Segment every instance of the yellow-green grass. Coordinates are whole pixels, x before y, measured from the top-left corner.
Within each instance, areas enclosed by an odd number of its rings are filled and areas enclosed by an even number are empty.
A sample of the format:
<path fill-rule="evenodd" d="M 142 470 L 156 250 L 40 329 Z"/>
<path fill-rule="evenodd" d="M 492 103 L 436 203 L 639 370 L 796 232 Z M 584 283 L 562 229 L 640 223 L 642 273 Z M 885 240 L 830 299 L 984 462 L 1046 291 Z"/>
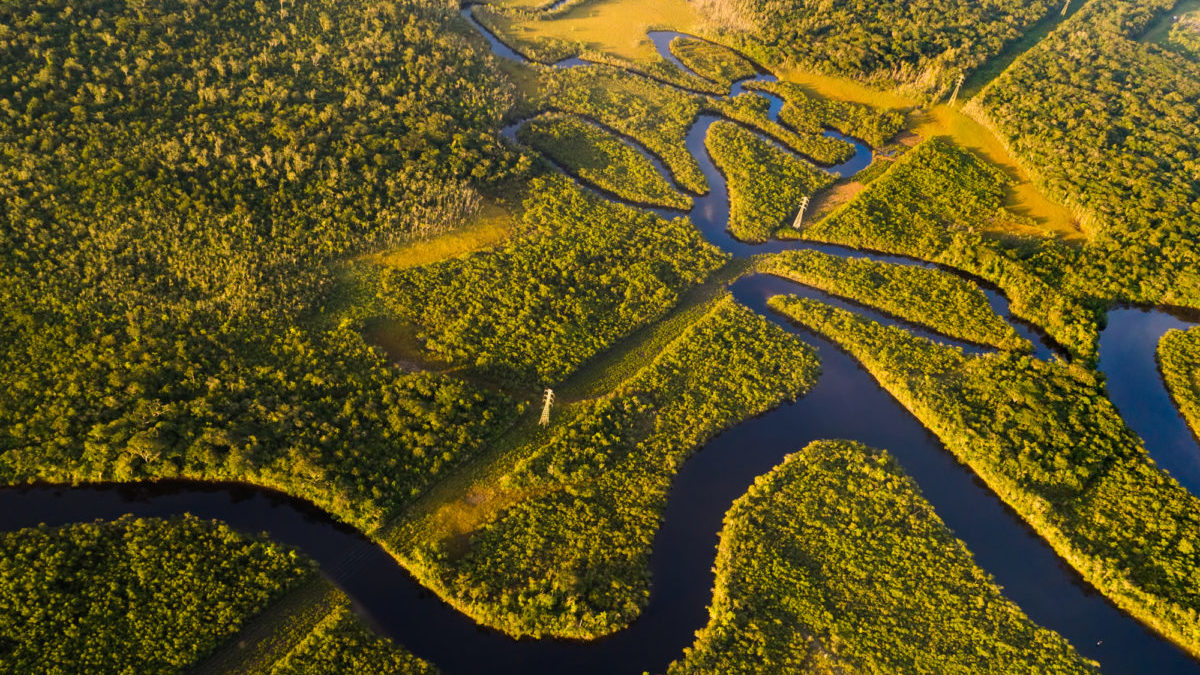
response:
<path fill-rule="evenodd" d="M 1050 199 L 1034 184 L 1031 176 L 1017 161 L 998 137 L 986 127 L 960 109 L 944 104 L 913 114 L 912 130 L 923 137 L 948 136 L 959 146 L 974 151 L 1013 177 L 1016 181 L 1009 189 L 1004 207 L 1013 213 L 1032 219 L 1036 226 L 1033 231 L 1020 233 L 1035 233 L 1055 235 L 1068 240 L 1081 239 L 1083 235 L 1077 218 L 1067 207 Z"/>
<path fill-rule="evenodd" d="M 485 203 L 473 220 L 464 227 L 427 239 L 412 241 L 390 250 L 368 256 L 366 260 L 387 266 L 402 269 L 424 266 L 442 260 L 463 255 L 493 246 L 507 239 L 511 231 L 511 215 L 503 206 L 493 203 Z"/>
<path fill-rule="evenodd" d="M 896 90 L 885 91 L 872 88 L 854 80 L 791 68 L 779 70 L 780 79 L 798 84 L 817 96 L 869 105 L 874 107 L 910 110 L 907 129 L 925 138 L 948 136 L 959 146 L 973 150 L 1008 173 L 1017 181 L 1010 189 L 1005 206 L 1010 212 L 1030 218 L 1037 224 L 1037 228 L 1025 228 L 1009 224 L 1008 231 L 1019 229 L 1018 234 L 1047 234 L 1074 240 L 1082 236 L 1075 216 L 1068 208 L 1049 199 L 1033 183 L 1031 178 L 996 135 L 958 107 L 941 104 L 923 108 L 917 99 Z"/>
<path fill-rule="evenodd" d="M 515 38 L 522 41 L 544 39 L 558 40 L 581 44 L 587 49 L 637 61 L 656 61 L 660 59 L 647 35 L 648 30 L 669 29 L 687 32 L 697 28 L 699 18 L 691 4 L 685 0 L 597 0 L 581 4 L 551 18 L 530 20 L 510 19 L 496 22 L 503 39 Z"/>
<path fill-rule="evenodd" d="M 235 673 L 246 675 L 267 675 L 276 663 L 291 651 L 339 604 L 347 601 L 347 597 L 322 575 L 314 574 L 311 578 L 291 590 L 246 624 L 241 631 L 190 670 L 193 675 L 212 675 Z"/>

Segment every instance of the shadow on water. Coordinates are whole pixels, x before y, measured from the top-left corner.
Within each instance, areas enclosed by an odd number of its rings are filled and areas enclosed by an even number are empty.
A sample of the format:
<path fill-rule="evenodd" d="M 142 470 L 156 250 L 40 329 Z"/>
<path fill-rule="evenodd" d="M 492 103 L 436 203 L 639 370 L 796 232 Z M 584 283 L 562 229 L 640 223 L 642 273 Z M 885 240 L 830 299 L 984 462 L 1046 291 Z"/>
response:
<path fill-rule="evenodd" d="M 771 295 L 794 294 L 845 304 L 819 292 L 776 277 L 758 275 L 741 279 L 730 286 L 736 299 L 812 345 L 819 353 L 823 372 L 814 390 L 802 398 L 719 434 L 682 466 L 671 489 L 663 521 L 651 553 L 652 588 L 650 604 L 632 626 L 610 637 L 586 643 L 551 640 L 515 640 L 480 627 L 422 587 L 383 549 L 309 504 L 272 491 L 238 485 L 207 485 L 178 481 L 139 485 L 65 487 L 41 486 L 0 489 L 0 528 L 11 530 L 43 523 L 55 525 L 133 514 L 155 518 L 184 513 L 222 520 L 243 531 L 261 532 L 312 557 L 376 628 L 447 673 L 526 673 L 530 672 L 615 673 L 660 672 L 694 640 L 693 632 L 705 624 L 713 580 L 711 568 L 722 519 L 730 504 L 786 455 L 817 439 L 851 439 L 890 451 L 978 562 L 1034 621 L 1062 634 L 1084 655 L 1098 660 L 1108 673 L 1198 673 L 1200 664 L 1099 597 L 1036 535 L 849 356 L 821 338 L 794 327 L 765 307 Z M 1178 326 L 1157 313 L 1142 317 L 1137 309 L 1113 311 L 1101 343 L 1102 361 L 1116 403 L 1143 436 L 1164 423 L 1151 412 L 1137 413 L 1137 404 L 1161 413 L 1170 400 L 1143 400 L 1152 380 L 1158 381 L 1152 350 L 1163 330 Z M 804 242 L 773 242 L 756 246 L 737 241 L 727 234 L 728 202 L 724 181 L 704 150 L 702 133 L 716 117 L 704 116 L 692 128 L 687 144 L 700 162 L 713 190 L 698 201 L 690 216 L 712 242 L 737 257 L 798 247 L 905 264 L 930 265 L 902 258 Z M 1011 320 L 1005 299 L 993 289 L 984 289 L 997 312 Z M 484 30 L 497 55 L 521 59 Z M 888 325 L 896 320 L 854 305 L 853 310 Z M 1027 329 L 1042 356 L 1049 356 L 1049 344 Z M 1175 443 L 1182 432 L 1175 427 L 1162 443 Z"/>

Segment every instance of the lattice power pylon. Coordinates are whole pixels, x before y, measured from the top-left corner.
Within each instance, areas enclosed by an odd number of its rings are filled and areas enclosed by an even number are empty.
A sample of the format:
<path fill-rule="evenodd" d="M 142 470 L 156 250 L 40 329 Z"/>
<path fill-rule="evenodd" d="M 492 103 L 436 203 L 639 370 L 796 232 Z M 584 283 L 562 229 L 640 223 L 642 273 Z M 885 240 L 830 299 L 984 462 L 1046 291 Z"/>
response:
<path fill-rule="evenodd" d="M 958 78 L 957 78 L 955 87 L 949 102 L 949 106 L 953 106 L 955 103 L 961 87 L 965 80 L 965 74 L 959 74 Z"/>
<path fill-rule="evenodd" d="M 807 208 L 809 206 L 810 200 L 809 196 L 804 196 L 801 201 L 799 210 L 793 224 L 793 229 L 800 229 L 802 225 L 804 216 Z"/>
<path fill-rule="evenodd" d="M 547 426 L 550 421 L 550 417 L 551 407 L 554 401 L 555 396 L 551 388 L 546 388 L 544 393 L 543 406 L 539 422 L 540 426 Z"/>

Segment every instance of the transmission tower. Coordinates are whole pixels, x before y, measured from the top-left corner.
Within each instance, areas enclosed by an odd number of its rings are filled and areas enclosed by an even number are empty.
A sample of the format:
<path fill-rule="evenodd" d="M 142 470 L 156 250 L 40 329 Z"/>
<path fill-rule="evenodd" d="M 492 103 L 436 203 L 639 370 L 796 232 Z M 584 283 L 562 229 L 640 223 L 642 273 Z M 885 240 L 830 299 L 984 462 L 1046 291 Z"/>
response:
<path fill-rule="evenodd" d="M 555 396 L 551 388 L 546 388 L 544 393 L 543 402 L 543 407 L 540 418 L 539 423 L 542 426 L 547 426 L 550 421 L 550 415 L 552 403 L 554 402 Z"/>
<path fill-rule="evenodd" d="M 810 202 L 810 197 L 804 196 L 801 201 L 799 210 L 793 224 L 793 228 L 797 230 L 801 228 L 804 215 Z"/>
<path fill-rule="evenodd" d="M 949 102 L 949 106 L 953 106 L 955 103 L 961 87 L 965 80 L 965 74 L 960 73 L 956 81 L 955 87 Z"/>
<path fill-rule="evenodd" d="M 1071 0 L 1066 0 L 1062 10 L 1062 16 L 1066 16 L 1071 3 Z"/>

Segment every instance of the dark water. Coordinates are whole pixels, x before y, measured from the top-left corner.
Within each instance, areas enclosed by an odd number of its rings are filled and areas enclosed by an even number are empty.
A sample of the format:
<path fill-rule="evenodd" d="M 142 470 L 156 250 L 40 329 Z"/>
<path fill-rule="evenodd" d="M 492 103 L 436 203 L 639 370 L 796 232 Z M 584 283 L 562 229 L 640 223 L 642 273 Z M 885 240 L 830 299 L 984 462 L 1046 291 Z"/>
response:
<path fill-rule="evenodd" d="M 1186 330 L 1196 325 L 1199 318 L 1194 312 L 1180 313 L 1144 308 L 1120 308 L 1108 312 L 1108 325 L 1101 334 L 1099 346 L 1100 360 L 1099 369 L 1105 374 L 1110 398 L 1128 425 L 1142 438 L 1155 461 L 1193 494 L 1200 494 L 1200 452 L 1194 435 L 1172 401 L 1159 372 L 1156 356 L 1156 348 L 1163 334 L 1172 329 Z"/>
<path fill-rule="evenodd" d="M 595 642 L 514 640 L 479 627 L 421 587 L 384 550 L 307 504 L 267 490 L 234 485 L 210 486 L 181 482 L 128 486 L 7 488 L 0 490 L 0 528 L 10 530 L 43 522 L 54 525 L 123 515 L 164 516 L 186 512 L 227 522 L 238 529 L 266 533 L 316 559 L 325 573 L 354 599 L 361 613 L 382 632 L 447 673 L 619 673 L 660 672 L 693 641 L 693 632 L 706 624 L 715 546 L 725 510 L 760 475 L 774 468 L 784 456 L 817 439 L 851 439 L 891 451 L 944 520 L 1017 604 L 1036 622 L 1064 635 L 1082 654 L 1098 660 L 1109 673 L 1200 673 L 1200 665 L 1098 596 L 1037 537 L 851 358 L 824 340 L 789 325 L 765 307 L 772 295 L 795 294 L 841 304 L 882 323 L 895 324 L 893 319 L 778 278 L 753 275 L 731 286 L 735 299 L 814 345 L 821 359 L 822 375 L 814 390 L 799 400 L 721 433 L 683 465 L 674 482 L 651 558 L 652 592 L 648 608 L 628 630 Z M 1169 400 L 1146 395 L 1160 384 L 1152 355 L 1161 331 L 1174 326 L 1163 312 L 1113 311 L 1101 342 L 1102 361 L 1115 401 L 1137 431 L 1144 433 L 1159 462 L 1174 473 L 1195 460 L 1195 444 L 1185 447 L 1177 430 L 1159 439 L 1152 432 L 1166 423 L 1155 416 L 1173 408 Z M 727 234 L 728 201 L 723 180 L 704 151 L 701 132 L 715 118 L 701 118 L 687 141 L 713 187 L 689 215 L 712 242 L 737 256 L 794 248 L 808 248 L 905 264 L 922 264 L 907 259 L 802 242 L 773 242 L 758 247 L 736 241 Z M 1038 347 L 1039 356 L 1049 357 L 1052 346 L 1037 332 L 1015 323 Z M 984 288 L 996 311 L 1011 320 L 1003 295 Z M 1178 449 L 1176 463 L 1153 448 L 1164 443 Z"/>

